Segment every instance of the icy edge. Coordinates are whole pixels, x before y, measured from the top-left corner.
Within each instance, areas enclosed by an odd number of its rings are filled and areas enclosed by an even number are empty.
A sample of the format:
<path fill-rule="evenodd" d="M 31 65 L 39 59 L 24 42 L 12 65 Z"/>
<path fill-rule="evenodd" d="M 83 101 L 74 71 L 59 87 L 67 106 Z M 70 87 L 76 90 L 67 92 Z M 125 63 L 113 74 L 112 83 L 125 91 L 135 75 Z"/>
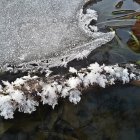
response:
<path fill-rule="evenodd" d="M 115 34 L 115 32 L 109 32 L 105 33 L 98 31 L 98 27 L 95 25 L 97 24 L 91 25 L 91 23 L 93 20 L 97 21 L 98 17 L 97 13 L 95 10 L 91 9 L 87 9 L 85 14 L 83 11 L 83 9 L 82 8 L 79 12 L 77 17 L 78 21 L 77 25 L 82 32 L 87 36 L 91 38 L 89 42 L 79 45 L 61 50 L 58 52 L 55 53 L 58 54 L 53 56 L 48 56 L 47 58 L 40 60 L 35 60 L 28 62 L 24 62 L 18 65 L 16 65 L 9 67 L 9 64 L 6 64 L 0 68 L 3 71 L 8 71 L 15 72 L 19 70 L 25 71 L 30 70 L 37 70 L 41 68 L 44 71 L 45 68 L 46 70 L 49 68 L 59 66 L 67 66 L 67 63 L 75 59 L 82 59 L 87 57 L 92 51 L 101 46 L 109 42 L 114 38 Z M 34 66 L 35 64 L 37 66 Z M 34 65 L 32 65 L 33 63 Z"/>

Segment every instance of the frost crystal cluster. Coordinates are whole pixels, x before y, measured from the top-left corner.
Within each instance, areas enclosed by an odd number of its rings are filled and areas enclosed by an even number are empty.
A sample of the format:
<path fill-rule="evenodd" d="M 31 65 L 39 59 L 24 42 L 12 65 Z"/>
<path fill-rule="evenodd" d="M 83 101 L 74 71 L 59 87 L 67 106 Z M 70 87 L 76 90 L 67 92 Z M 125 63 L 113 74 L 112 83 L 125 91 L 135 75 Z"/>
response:
<path fill-rule="evenodd" d="M 4 85 L 0 85 L 0 115 L 4 117 L 5 119 L 12 118 L 13 118 L 14 112 L 14 111 L 18 110 L 19 112 L 30 113 L 36 110 L 36 108 L 39 104 L 39 102 L 50 105 L 53 109 L 57 104 L 59 98 L 64 98 L 68 97 L 69 101 L 75 104 L 77 104 L 81 99 L 82 91 L 87 88 L 92 86 L 96 86 L 97 85 L 103 88 L 107 87 L 106 86 L 115 84 L 116 81 L 122 81 L 123 84 L 130 82 L 132 80 L 140 80 L 140 70 L 135 68 L 135 65 L 131 64 L 124 65 L 123 67 L 116 65 L 109 66 L 103 65 L 99 65 L 98 63 L 94 63 L 89 66 L 78 71 L 74 68 L 70 68 L 69 71 L 69 78 L 64 76 L 57 75 L 45 77 L 31 76 L 30 75 L 19 78 L 18 78 L 14 81 L 10 83 L 6 81 L 2 81 Z"/>

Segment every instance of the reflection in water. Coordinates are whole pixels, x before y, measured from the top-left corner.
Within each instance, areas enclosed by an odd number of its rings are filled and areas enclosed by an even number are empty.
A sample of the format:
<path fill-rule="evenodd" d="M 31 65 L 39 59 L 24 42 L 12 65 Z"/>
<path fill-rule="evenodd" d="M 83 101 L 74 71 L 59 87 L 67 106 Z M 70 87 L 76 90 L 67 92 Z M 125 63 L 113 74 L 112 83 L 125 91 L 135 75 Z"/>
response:
<path fill-rule="evenodd" d="M 1 140 L 16 140 L 14 139 L 23 140 L 56 140 L 54 139 L 61 140 L 94 140 L 111 140 L 140 140 L 140 109 L 139 111 L 140 105 L 140 98 L 139 89 L 140 88 L 128 85 L 124 87 L 118 85 L 117 86 L 104 89 L 94 89 L 89 91 L 83 95 L 82 101 L 76 106 L 66 101 L 62 101 L 58 107 L 53 110 L 47 106 L 39 108 L 38 111 L 31 115 L 16 114 L 15 120 L 6 121 L 1 124 L 0 128 L 1 136 Z"/>
<path fill-rule="evenodd" d="M 134 51 L 138 53 L 140 53 L 140 21 L 137 21 L 133 27 L 132 28 L 132 33 L 131 38 L 127 41 L 129 42 L 127 42 L 129 47 Z"/>

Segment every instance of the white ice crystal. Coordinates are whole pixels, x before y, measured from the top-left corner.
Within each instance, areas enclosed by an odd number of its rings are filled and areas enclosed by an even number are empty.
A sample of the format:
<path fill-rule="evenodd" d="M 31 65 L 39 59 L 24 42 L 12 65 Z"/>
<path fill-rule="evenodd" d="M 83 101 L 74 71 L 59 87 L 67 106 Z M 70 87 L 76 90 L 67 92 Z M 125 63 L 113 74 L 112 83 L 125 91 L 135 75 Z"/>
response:
<path fill-rule="evenodd" d="M 110 86 L 111 85 L 115 84 L 115 79 L 113 78 L 112 77 L 109 81 Z"/>
<path fill-rule="evenodd" d="M 43 90 L 41 94 L 40 94 L 42 102 L 44 103 L 42 104 L 47 104 L 52 106 L 54 108 L 57 103 L 58 96 L 56 92 L 57 92 L 57 90 L 56 85 L 55 87 L 52 83 L 52 85 L 44 85 L 42 90 Z"/>
<path fill-rule="evenodd" d="M 39 76 L 35 76 L 31 77 L 29 74 L 28 76 L 24 76 L 21 78 L 17 78 L 13 83 L 12 81 L 12 85 L 18 86 L 22 85 L 27 81 L 31 79 L 37 79 L 38 77 Z"/>
<path fill-rule="evenodd" d="M 16 81 L 15 80 L 13 84 L 17 86 L 19 86 L 23 84 L 24 84 L 25 80 L 22 78 L 17 78 Z"/>
<path fill-rule="evenodd" d="M 6 119 L 11 118 L 9 119 L 13 118 L 14 111 L 15 111 L 13 106 L 12 105 L 11 97 L 7 95 L 0 95 L 0 115 L 4 117 Z"/>
<path fill-rule="evenodd" d="M 29 98 L 29 99 L 26 100 L 23 105 L 19 106 L 19 111 L 22 112 L 31 114 L 32 112 L 36 110 L 36 106 L 40 105 L 39 104 L 38 102 L 33 100 Z"/>
<path fill-rule="evenodd" d="M 77 77 L 72 77 L 70 78 L 69 78 L 67 82 L 68 86 L 72 87 L 71 88 L 71 89 L 74 88 L 75 88 L 79 85 L 80 85 L 82 81 Z"/>
<path fill-rule="evenodd" d="M 69 69 L 70 74 L 71 73 L 77 73 L 77 70 L 75 68 L 71 67 Z"/>
<path fill-rule="evenodd" d="M 96 83 L 100 85 L 98 86 L 105 88 L 105 87 L 108 82 L 105 75 L 101 75 L 99 76 L 98 77 Z"/>
<path fill-rule="evenodd" d="M 96 62 L 93 64 L 89 64 L 91 65 L 87 68 L 91 70 L 92 70 L 93 73 L 102 72 L 103 71 L 101 66 Z"/>
<path fill-rule="evenodd" d="M 69 101 L 75 104 L 77 104 L 81 99 L 81 95 L 82 93 L 80 89 L 90 87 L 88 86 L 98 85 L 103 88 L 104 88 L 108 85 L 116 84 L 114 83 L 117 81 L 122 81 L 123 84 L 127 83 L 131 80 L 133 79 L 140 80 L 140 70 L 136 71 L 135 66 L 127 65 L 128 67 L 124 68 L 117 65 L 108 66 L 104 65 L 99 65 L 98 63 L 94 63 L 89 66 L 78 71 L 74 69 L 70 68 L 69 71 L 73 73 L 74 71 L 76 76 L 76 77 L 72 76 L 69 78 L 64 79 L 59 81 L 59 84 L 57 81 L 53 80 L 47 82 L 46 80 L 40 79 L 36 76 L 30 76 L 30 75 L 19 78 L 12 82 L 4 81 L 3 82 L 4 88 L 1 84 L 0 87 L 0 115 L 4 117 L 5 119 L 12 118 L 13 118 L 14 112 L 16 109 L 20 112 L 29 113 L 31 113 L 36 110 L 36 108 L 39 104 L 39 102 L 43 102 L 41 103 L 51 105 L 53 109 L 57 103 L 59 98 L 64 98 L 68 97 Z M 37 93 L 36 95 L 32 95 L 32 91 L 34 93 L 35 90 Z M 39 100 L 34 99 L 37 95 L 39 98 Z M 35 81 L 30 85 L 30 81 Z M 46 77 L 47 80 L 50 77 Z M 37 86 L 38 84 L 39 88 L 38 90 Z"/>
<path fill-rule="evenodd" d="M 130 79 L 135 79 L 136 75 L 133 73 L 130 74 Z"/>
<path fill-rule="evenodd" d="M 114 69 L 110 66 L 105 66 L 104 69 L 106 72 L 107 73 L 111 74 L 112 75 L 116 74 L 115 73 Z"/>
<path fill-rule="evenodd" d="M 11 91 L 9 95 L 10 95 L 13 100 L 19 104 L 22 104 L 22 101 L 26 100 L 25 99 L 24 93 L 18 90 L 15 90 Z"/>
<path fill-rule="evenodd" d="M 91 32 L 92 29 L 93 32 L 97 32 L 98 30 L 97 26 L 93 25 L 92 27 L 91 25 L 89 29 L 89 26 L 91 21 L 93 20 L 97 21 L 98 16 L 96 11 L 91 9 L 87 9 L 86 12 L 86 17 L 83 13 L 83 10 L 81 9 L 80 11 L 79 22 L 80 20 L 79 25 L 88 35 L 92 36 L 90 35 L 94 33 Z"/>
<path fill-rule="evenodd" d="M 61 97 L 65 98 L 69 95 L 69 91 L 72 89 L 69 87 L 65 87 L 62 89 L 61 96 Z"/>
<path fill-rule="evenodd" d="M 60 93 L 62 92 L 62 87 L 63 89 L 62 85 L 58 85 L 60 84 L 56 85 L 57 89 L 57 92 Z"/>
<path fill-rule="evenodd" d="M 75 104 L 76 104 L 81 100 L 81 96 L 80 98 L 81 92 L 78 90 L 71 90 L 70 93 L 69 97 L 69 101 Z"/>
<path fill-rule="evenodd" d="M 129 82 L 130 78 L 129 77 L 128 69 L 124 69 L 122 73 L 122 80 L 124 84 Z"/>

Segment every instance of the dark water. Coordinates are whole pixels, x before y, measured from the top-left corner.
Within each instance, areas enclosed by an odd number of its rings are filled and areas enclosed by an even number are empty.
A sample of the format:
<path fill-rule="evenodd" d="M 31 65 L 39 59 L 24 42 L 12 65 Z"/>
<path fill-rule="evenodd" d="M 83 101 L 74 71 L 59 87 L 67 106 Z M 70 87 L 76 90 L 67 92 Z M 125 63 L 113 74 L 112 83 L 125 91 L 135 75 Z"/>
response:
<path fill-rule="evenodd" d="M 74 105 L 66 101 L 60 101 L 60 104 L 53 110 L 47 106 L 42 107 L 38 108 L 37 112 L 31 115 L 16 114 L 14 120 L 10 121 L 1 121 L 0 128 L 1 136 L 1 140 L 61 140 L 119 140 L 139 140 L 140 138 L 140 92 L 139 94 L 140 88 L 129 85 L 121 86 L 116 84 L 116 86 L 103 89 L 98 88 L 92 89 L 85 93 L 84 94 L 81 101 L 78 105 Z"/>
<path fill-rule="evenodd" d="M 81 102 L 77 106 L 69 103 L 68 99 L 63 100 L 59 101 L 59 105 L 53 110 L 48 106 L 40 106 L 35 113 L 28 115 L 21 113 L 15 113 L 15 119 L 11 120 L 6 120 L 0 119 L 0 140 L 140 140 L 140 87 L 129 85 L 117 85 L 112 87 L 107 87 L 106 89 L 102 89 L 98 87 L 90 90 L 83 93 Z M 120 42 L 115 38 L 112 42 L 105 45 L 91 53 L 87 60 L 71 63 L 70 65 L 77 67 L 97 61 L 97 62 L 102 63 L 109 64 L 120 63 L 124 63 L 132 61 L 135 62 L 140 60 L 140 54 L 133 51 L 128 47 L 127 43 L 131 36 L 126 31 L 131 31 L 131 27 L 127 28 L 120 28 L 116 29 L 116 32 L 121 42 Z M 111 12 L 115 10 L 114 6 L 120 0 L 106 0 L 100 1 L 100 0 L 91 6 L 92 7 L 99 12 L 99 23 L 103 20 L 107 20 L 108 18 L 112 18 Z M 129 9 L 134 10 L 140 8 L 139 1 L 125 0 L 123 6 L 122 4 L 122 9 Z"/>

